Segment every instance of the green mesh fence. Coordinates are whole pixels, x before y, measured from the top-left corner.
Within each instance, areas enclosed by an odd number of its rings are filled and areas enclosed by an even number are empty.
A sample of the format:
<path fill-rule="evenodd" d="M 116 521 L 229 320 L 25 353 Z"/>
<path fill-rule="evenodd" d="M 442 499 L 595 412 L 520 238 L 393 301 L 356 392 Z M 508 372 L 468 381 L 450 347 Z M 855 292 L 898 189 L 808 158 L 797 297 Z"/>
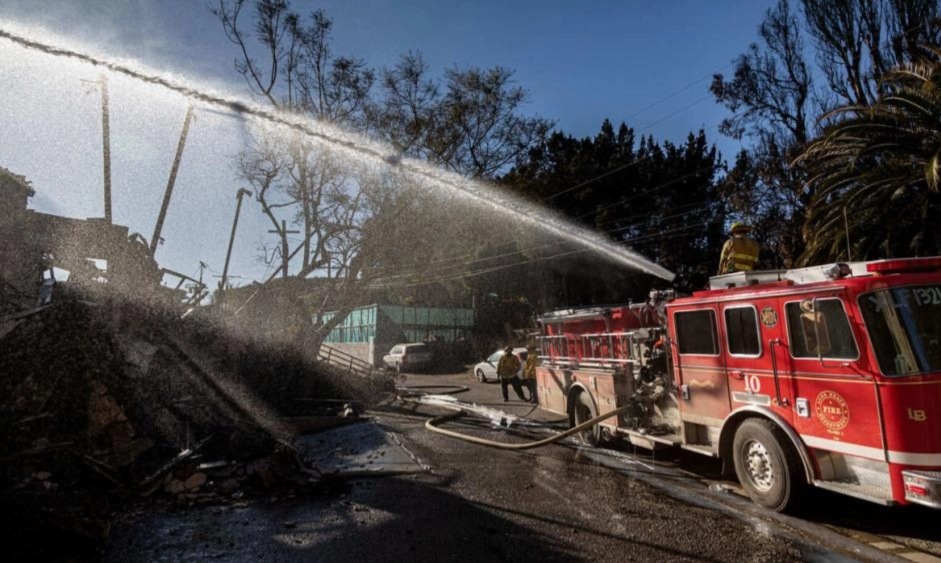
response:
<path fill-rule="evenodd" d="M 401 334 L 407 342 L 417 342 L 425 340 L 430 336 L 446 341 L 453 341 L 468 334 L 473 325 L 473 310 L 456 308 L 410 307 L 384 305 L 373 305 L 354 309 L 327 337 L 324 342 L 333 343 L 365 343 L 372 342 L 380 329 L 390 338 L 397 339 Z M 324 314 L 324 322 L 333 318 L 335 313 Z"/>

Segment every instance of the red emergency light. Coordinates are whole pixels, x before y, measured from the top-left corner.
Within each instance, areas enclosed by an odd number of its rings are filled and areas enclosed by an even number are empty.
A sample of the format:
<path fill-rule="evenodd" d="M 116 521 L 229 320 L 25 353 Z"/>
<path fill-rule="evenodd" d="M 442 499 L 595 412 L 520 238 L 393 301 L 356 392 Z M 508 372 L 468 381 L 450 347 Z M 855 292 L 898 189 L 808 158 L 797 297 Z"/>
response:
<path fill-rule="evenodd" d="M 929 495 L 928 490 L 926 486 L 918 483 L 909 482 L 904 484 L 904 488 L 906 492 L 915 495 L 924 497 Z"/>
<path fill-rule="evenodd" d="M 931 257 L 927 258 L 912 258 L 883 260 L 870 263 L 867 264 L 867 271 L 873 273 L 884 274 L 908 272 L 934 271 L 941 270 L 941 257 Z"/>

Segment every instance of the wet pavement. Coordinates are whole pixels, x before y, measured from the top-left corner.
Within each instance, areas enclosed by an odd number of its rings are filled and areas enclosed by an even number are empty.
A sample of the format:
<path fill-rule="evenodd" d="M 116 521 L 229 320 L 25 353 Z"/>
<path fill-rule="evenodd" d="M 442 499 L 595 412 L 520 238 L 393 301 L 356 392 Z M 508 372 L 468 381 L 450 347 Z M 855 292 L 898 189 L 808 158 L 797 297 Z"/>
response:
<path fill-rule="evenodd" d="M 354 476 L 312 495 L 237 502 L 223 506 L 151 511 L 127 516 L 113 528 L 107 559 L 113 561 L 156 560 L 261 560 L 270 561 L 431 560 L 462 561 L 597 560 L 679 561 L 900 560 L 898 556 L 925 561 L 941 551 L 935 511 L 890 510 L 834 495 L 814 495 L 815 507 L 801 519 L 771 514 L 738 495 L 733 484 L 721 481 L 716 462 L 693 454 L 583 448 L 570 441 L 534 450 L 515 452 L 482 447 L 429 432 L 424 427 L 425 419 L 445 411 L 436 406 L 396 401 L 368 413 L 373 420 L 339 429 L 360 445 L 348 448 L 327 433 L 305 436 L 310 459 L 325 462 L 324 452 L 343 450 L 333 466 L 339 471 L 363 470 L 389 456 L 410 471 L 390 476 Z M 454 398 L 478 405 L 480 416 L 466 416 L 447 424 L 449 428 L 494 439 L 526 441 L 545 437 L 551 429 L 564 427 L 558 417 L 518 401 L 502 402 L 498 385 L 478 383 L 468 374 L 405 377 L 400 384 L 464 384 L 471 389 Z M 490 417 L 494 409 L 512 417 Z"/>
<path fill-rule="evenodd" d="M 404 446 L 395 440 L 394 435 L 372 420 L 365 419 L 361 422 L 325 431 L 300 436 L 295 444 L 299 454 L 305 463 L 329 475 L 349 477 L 354 475 L 363 476 L 394 475 L 427 471 L 429 467 L 421 465 L 408 451 Z"/>

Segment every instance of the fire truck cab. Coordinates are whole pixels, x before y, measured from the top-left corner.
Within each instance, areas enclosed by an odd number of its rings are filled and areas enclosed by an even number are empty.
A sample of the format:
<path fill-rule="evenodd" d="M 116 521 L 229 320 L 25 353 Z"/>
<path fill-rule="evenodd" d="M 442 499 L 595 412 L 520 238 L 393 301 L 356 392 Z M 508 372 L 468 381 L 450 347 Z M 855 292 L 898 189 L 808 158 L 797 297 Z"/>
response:
<path fill-rule="evenodd" d="M 744 272 L 712 277 L 709 288 L 684 297 L 654 291 L 647 303 L 554 312 L 541 316 L 541 366 L 536 370 L 540 407 L 568 416 L 572 426 L 623 406 L 625 411 L 580 434 L 589 445 L 617 435 L 643 447 L 676 446 L 721 459 L 737 476 L 747 494 L 759 504 L 782 512 L 796 507 L 804 487 L 813 485 L 887 505 L 913 503 L 941 507 L 941 257 L 837 264 L 792 270 Z"/>

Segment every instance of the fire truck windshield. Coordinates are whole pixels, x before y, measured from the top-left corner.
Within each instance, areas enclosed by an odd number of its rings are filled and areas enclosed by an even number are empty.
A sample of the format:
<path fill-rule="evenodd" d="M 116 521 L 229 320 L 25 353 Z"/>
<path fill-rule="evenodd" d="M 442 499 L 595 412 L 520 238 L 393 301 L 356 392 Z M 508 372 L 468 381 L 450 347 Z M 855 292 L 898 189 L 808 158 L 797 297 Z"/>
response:
<path fill-rule="evenodd" d="M 941 370 L 941 285 L 929 285 L 900 287 L 872 292 L 860 297 L 860 305 L 881 371 L 886 375 L 906 375 Z"/>

